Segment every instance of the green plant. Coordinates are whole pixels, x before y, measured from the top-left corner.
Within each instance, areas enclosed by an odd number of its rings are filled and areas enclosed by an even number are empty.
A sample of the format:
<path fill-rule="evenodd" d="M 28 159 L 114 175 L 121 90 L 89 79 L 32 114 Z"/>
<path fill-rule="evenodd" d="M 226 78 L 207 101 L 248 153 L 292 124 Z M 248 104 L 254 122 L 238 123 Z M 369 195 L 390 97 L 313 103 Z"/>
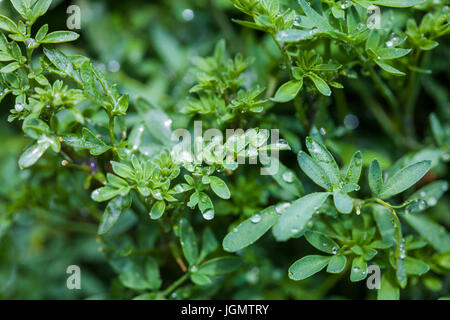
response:
<path fill-rule="evenodd" d="M 103 261 L 92 258 L 89 263 L 101 269 L 107 262 L 111 268 L 100 285 L 103 298 L 172 299 L 199 298 L 312 298 L 304 293 L 311 287 L 317 288 L 315 298 L 326 298 L 345 273 L 354 283 L 367 279 L 369 264 L 381 268 L 381 289 L 368 292 L 366 298 L 398 299 L 402 288 L 406 298 L 447 297 L 450 249 L 446 198 L 450 139 L 447 90 L 439 85 L 439 67 L 430 66 L 433 51 L 448 49 L 449 7 L 423 0 L 387 1 L 287 1 L 250 0 L 212 1 L 207 5 L 217 17 L 226 41 L 213 38 L 206 44 L 203 56 L 189 60 L 181 45 L 159 26 L 150 34 L 158 59 L 171 72 L 167 73 L 146 62 L 144 49 L 138 57 L 121 57 L 138 81 L 123 72 L 109 71 L 68 44 L 80 37 L 73 31 L 50 31 L 47 23 L 36 29 L 35 24 L 50 8 L 52 0 L 14 0 L 10 1 L 20 17 L 14 21 L 0 14 L 0 103 L 13 105 L 7 120 L 20 126 L 28 144 L 17 161 L 23 175 L 9 169 L 11 156 L 1 159 L 8 182 L 0 204 L 0 244 L 2 260 L 16 262 L 7 244 L 14 243 L 14 228 L 36 236 L 37 247 L 46 246 L 45 238 L 64 248 L 100 246 Z M 192 147 L 202 151 L 192 154 L 173 142 L 174 128 L 187 128 L 186 133 L 195 132 L 198 119 L 204 127 L 223 133 L 227 129 L 243 129 L 226 136 L 214 135 L 211 139 L 195 136 Z M 134 26 L 111 35 L 133 40 L 146 26 L 137 8 L 128 8 Z M 435 113 L 430 113 L 426 131 L 421 130 L 416 106 L 429 96 L 435 101 Z M 383 6 L 381 30 L 366 24 L 372 5 Z M 245 29 L 248 45 L 239 45 L 235 35 L 237 25 L 258 30 L 258 38 Z M 279 169 L 272 175 L 260 175 L 260 169 L 268 167 L 267 157 Z M 80 255 L 56 259 L 71 265 L 87 256 L 80 248 Z M 237 15 L 231 4 L 244 14 L 231 26 L 225 13 Z M 20 219 L 40 222 L 33 233 L 24 227 Z M 112 28 L 126 24 L 106 17 L 103 23 Z M 157 4 L 141 9 L 147 14 L 163 10 Z M 275 141 L 268 129 L 279 129 L 282 140 Z M 112 54 L 99 45 L 99 60 Z M 370 129 L 357 128 L 355 113 Z M 8 274 L 8 263 L 0 268 L 0 275 Z M 65 43 L 64 51 L 52 45 Z M 326 273 L 311 277 L 326 267 Z M 130 40 L 129 46 L 144 44 Z M 23 186 L 19 195 L 11 191 Z M 302 148 L 304 138 L 309 155 Z M 206 54 L 215 45 L 212 57 Z M 23 146 L 22 138 L 13 144 Z M 327 255 L 315 255 L 316 249 Z M 95 270 L 91 278 L 100 278 Z M 96 47 L 95 35 L 90 46 Z M 304 245 L 303 237 L 313 248 Z M 270 289 L 277 282 L 279 289 Z"/>

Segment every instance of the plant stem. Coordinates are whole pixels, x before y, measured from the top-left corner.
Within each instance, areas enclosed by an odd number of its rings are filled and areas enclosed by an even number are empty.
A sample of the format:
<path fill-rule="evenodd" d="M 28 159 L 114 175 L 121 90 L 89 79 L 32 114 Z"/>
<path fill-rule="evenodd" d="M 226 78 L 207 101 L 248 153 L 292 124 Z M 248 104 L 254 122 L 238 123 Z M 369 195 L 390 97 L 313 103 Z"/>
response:
<path fill-rule="evenodd" d="M 188 271 L 187 273 L 186 273 L 173 283 L 160 294 L 164 297 L 165 297 L 171 293 L 187 280 L 190 274 Z"/>

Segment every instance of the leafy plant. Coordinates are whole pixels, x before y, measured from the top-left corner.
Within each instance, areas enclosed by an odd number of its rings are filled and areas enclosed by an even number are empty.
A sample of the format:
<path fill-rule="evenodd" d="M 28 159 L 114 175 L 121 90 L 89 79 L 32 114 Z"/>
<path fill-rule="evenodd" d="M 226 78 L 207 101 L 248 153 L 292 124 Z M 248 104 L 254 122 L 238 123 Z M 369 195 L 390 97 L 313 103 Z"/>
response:
<path fill-rule="evenodd" d="M 0 148 L 1 176 L 6 188 L 0 192 L 0 277 L 7 285 L 0 287 L 0 297 L 8 297 L 12 286 L 20 298 L 83 297 L 154 299 L 230 298 L 239 299 L 332 298 L 331 289 L 338 298 L 360 298 L 357 288 L 366 288 L 364 299 L 435 298 L 448 297 L 450 241 L 448 211 L 448 165 L 450 150 L 448 93 L 445 87 L 450 12 L 444 2 L 417 0 L 392 1 L 216 0 L 203 4 L 188 0 L 191 10 L 174 0 L 165 5 L 131 2 L 129 8 L 99 0 L 98 7 L 111 14 L 98 15 L 99 21 L 87 21 L 81 36 L 72 31 L 52 31 L 52 23 L 37 26 L 39 22 L 65 8 L 58 1 L 44 0 L 11 0 L 11 5 L 0 3 L 0 103 L 9 107 L 8 120 L 20 133 L 5 130 L 5 147 Z M 65 268 L 76 263 L 87 272 L 86 288 L 79 293 L 69 293 L 64 286 Z M 53 272 L 37 271 L 38 258 L 26 259 L 28 249 L 56 263 Z M 369 277 L 372 265 L 381 269 L 380 290 L 369 290 L 362 281 Z M 192 152 L 179 143 L 176 127 L 194 135 Z M 381 28 L 369 24 L 372 5 L 381 6 Z M 197 121 L 202 121 L 202 130 L 215 129 L 213 137 L 197 135 Z M 350 278 L 351 288 L 343 291 L 339 281 L 344 274 Z M 270 175 L 260 174 L 272 164 L 278 169 Z M 45 278 L 53 285 L 48 290 L 38 283 Z M 282 139 L 276 140 L 270 129 L 278 129 Z M 88 13 L 95 14 L 95 7 L 82 7 Z M 15 281 L 11 269 L 23 275 Z"/>

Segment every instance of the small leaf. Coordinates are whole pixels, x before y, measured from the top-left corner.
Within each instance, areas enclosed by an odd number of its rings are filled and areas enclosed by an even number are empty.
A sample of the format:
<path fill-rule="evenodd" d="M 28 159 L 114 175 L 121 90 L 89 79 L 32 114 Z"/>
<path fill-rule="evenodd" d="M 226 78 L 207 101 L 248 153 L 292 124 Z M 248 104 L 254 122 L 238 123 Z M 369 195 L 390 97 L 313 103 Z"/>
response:
<path fill-rule="evenodd" d="M 34 6 L 31 12 L 31 20 L 30 18 L 31 23 L 33 23 L 37 20 L 36 19 L 42 16 L 46 13 L 50 6 L 52 2 L 52 0 L 38 0 L 38 1 Z"/>
<path fill-rule="evenodd" d="M 7 65 L 0 69 L 0 73 L 10 73 L 15 71 L 21 67 L 21 66 L 18 62 L 14 62 Z"/>
<path fill-rule="evenodd" d="M 198 251 L 198 246 L 196 237 L 194 232 L 187 219 L 182 218 L 179 223 L 180 225 L 180 240 L 183 252 L 186 259 L 190 265 L 195 265 L 197 261 L 199 252 Z"/>
<path fill-rule="evenodd" d="M 385 199 L 402 192 L 412 186 L 417 182 L 427 173 L 431 166 L 431 161 L 423 161 L 411 165 L 398 171 L 385 182 L 379 194 L 379 198 Z"/>
<path fill-rule="evenodd" d="M 337 191 L 335 192 L 334 193 L 334 204 L 337 210 L 341 213 L 347 214 L 351 213 L 351 212 L 353 208 L 353 202 L 352 198 L 345 193 L 341 191 Z"/>
<path fill-rule="evenodd" d="M 259 215 L 259 221 L 255 222 L 254 217 L 248 219 L 243 222 L 236 227 L 229 233 L 226 236 L 223 241 L 223 247 L 225 251 L 231 252 L 235 252 L 240 250 L 254 243 L 268 231 L 278 220 L 278 216 L 275 212 L 274 206 L 267 208 L 257 215 Z"/>
<path fill-rule="evenodd" d="M 120 176 L 127 179 L 133 180 L 136 178 L 135 175 L 135 174 L 132 168 L 125 164 L 114 161 L 110 161 L 111 164 L 114 172 Z"/>
<path fill-rule="evenodd" d="M 218 246 L 218 243 L 216 238 L 214 234 L 210 228 L 206 228 L 203 234 L 202 241 L 202 248 L 201 250 L 199 259 L 202 260 L 207 257 L 210 253 L 212 253 L 217 250 Z"/>
<path fill-rule="evenodd" d="M 371 2 L 374 3 L 372 4 L 390 7 L 394 7 L 401 8 L 411 7 L 422 3 L 426 1 L 424 0 L 394 0 L 396 1 L 390 0 L 376 0 Z"/>
<path fill-rule="evenodd" d="M 306 145 L 311 155 L 314 160 L 325 172 L 333 186 L 334 187 L 339 187 L 341 183 L 341 179 L 340 172 L 339 168 L 335 160 L 331 154 L 324 145 L 310 137 L 306 137 Z"/>
<path fill-rule="evenodd" d="M 165 210 L 166 204 L 164 200 L 160 200 L 155 202 L 151 209 L 150 214 L 151 219 L 156 220 L 160 218 L 163 214 Z"/>
<path fill-rule="evenodd" d="M 339 249 L 339 245 L 334 241 L 333 240 L 322 233 L 314 231 L 306 231 L 305 233 L 305 237 L 308 242 L 314 247 L 319 250 L 326 253 L 332 254 L 336 254 Z"/>
<path fill-rule="evenodd" d="M 120 197 L 120 196 L 111 200 L 106 207 L 101 219 L 98 231 L 98 234 L 101 235 L 106 234 L 115 225 L 123 211 L 131 205 L 131 197 Z"/>
<path fill-rule="evenodd" d="M 369 186 L 373 194 L 373 195 L 377 196 L 381 191 L 383 187 L 383 183 L 382 172 L 378 161 L 374 160 L 371 164 L 369 170 L 368 180 Z"/>
<path fill-rule="evenodd" d="M 322 95 L 329 96 L 331 95 L 331 90 L 327 83 L 320 77 L 317 74 L 313 73 L 309 73 L 305 75 L 312 80 L 314 84 L 317 89 Z"/>
<path fill-rule="evenodd" d="M 397 59 L 406 55 L 411 52 L 412 49 L 392 48 L 382 48 L 377 50 L 377 53 L 380 59 L 384 60 Z"/>
<path fill-rule="evenodd" d="M 109 200 L 115 197 L 120 194 L 120 190 L 117 189 L 110 186 L 106 186 L 95 190 L 92 192 L 91 197 L 94 201 L 99 202 L 101 202 Z"/>
<path fill-rule="evenodd" d="M 430 269 L 429 265 L 425 263 L 420 260 L 409 257 L 405 257 L 405 265 L 406 273 L 409 275 L 416 275 L 420 276 L 428 272 Z"/>
<path fill-rule="evenodd" d="M 210 185 L 212 190 L 213 190 L 216 195 L 223 199 L 230 199 L 230 192 L 226 184 L 223 180 L 219 178 L 214 176 L 210 176 Z"/>
<path fill-rule="evenodd" d="M 27 168 L 35 164 L 42 156 L 45 152 L 50 146 L 50 143 L 46 142 L 41 143 L 37 142 L 33 143 L 28 149 L 27 148 L 21 156 L 18 163 L 20 168 L 23 169 Z"/>
<path fill-rule="evenodd" d="M 368 267 L 366 261 L 361 257 L 357 257 L 353 259 L 352 265 L 350 278 L 351 282 L 355 282 L 363 280 L 367 277 L 367 269 Z"/>
<path fill-rule="evenodd" d="M 398 300 L 400 297 L 400 289 L 396 283 L 392 279 L 392 278 L 389 273 L 387 273 L 383 272 L 381 279 L 380 288 L 378 291 L 377 298 L 379 300 Z"/>
<path fill-rule="evenodd" d="M 343 271 L 345 267 L 347 260 L 345 256 L 343 255 L 336 255 L 332 256 L 328 264 L 327 270 L 325 270 L 329 273 L 339 273 Z"/>
<path fill-rule="evenodd" d="M 326 256 L 314 255 L 310 255 L 302 258 L 290 266 L 289 271 L 289 278 L 296 281 L 305 279 L 315 274 L 325 268 L 330 261 L 330 257 Z"/>
<path fill-rule="evenodd" d="M 18 31 L 17 25 L 10 19 L 8 17 L 1 15 L 0 16 L 0 29 L 2 29 L 13 33 L 17 33 Z"/>
<path fill-rule="evenodd" d="M 362 169 L 362 155 L 360 151 L 357 151 L 353 156 L 348 167 L 345 177 L 345 181 L 347 184 L 351 183 L 358 184 L 360 177 Z"/>
<path fill-rule="evenodd" d="M 450 235 L 445 229 L 445 228 L 425 217 L 417 215 L 405 215 L 401 217 L 403 217 L 408 223 L 414 229 L 435 248 L 438 252 L 442 253 L 446 251 L 450 250 Z"/>
<path fill-rule="evenodd" d="M 39 41 L 41 43 L 60 43 L 74 41 L 78 39 L 79 38 L 79 34 L 69 31 L 58 31 L 47 34 L 43 40 Z"/>
<path fill-rule="evenodd" d="M 288 82 L 287 82 L 280 87 L 277 91 L 275 95 L 271 100 L 275 102 L 279 102 L 282 103 L 290 101 L 294 99 L 297 95 L 301 88 L 303 84 L 303 81 L 292 80 Z"/>
<path fill-rule="evenodd" d="M 405 74 L 406 73 L 402 72 L 399 70 L 388 64 L 378 60 L 374 60 L 376 64 L 382 68 L 382 69 L 390 74 L 398 76 L 404 76 Z"/>
<path fill-rule="evenodd" d="M 307 176 L 314 182 L 318 185 L 327 190 L 330 191 L 332 190 L 332 186 L 330 181 L 324 170 L 319 165 L 315 163 L 313 159 L 303 151 L 298 152 L 298 162 L 300 167 Z"/>
<path fill-rule="evenodd" d="M 240 258 L 231 256 L 225 257 L 220 257 L 207 261 L 199 266 L 198 273 L 200 273 L 209 276 L 218 276 L 227 274 L 235 271 L 240 268 L 242 262 Z"/>
<path fill-rule="evenodd" d="M 329 193 L 323 192 L 321 193 L 313 193 L 303 197 L 293 202 L 281 215 L 278 220 L 278 223 L 274 226 L 273 231 L 274 235 L 278 241 L 285 241 L 302 231 L 315 212 L 325 201 L 328 197 Z"/>

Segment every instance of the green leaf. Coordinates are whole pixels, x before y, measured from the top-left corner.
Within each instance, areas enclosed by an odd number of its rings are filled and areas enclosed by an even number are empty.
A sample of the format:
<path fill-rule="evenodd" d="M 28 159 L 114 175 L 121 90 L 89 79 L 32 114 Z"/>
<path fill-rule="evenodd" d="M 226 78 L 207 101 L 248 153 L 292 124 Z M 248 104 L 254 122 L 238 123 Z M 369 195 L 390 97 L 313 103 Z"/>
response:
<path fill-rule="evenodd" d="M 223 180 L 219 178 L 214 176 L 210 176 L 210 185 L 212 190 L 213 190 L 216 195 L 223 199 L 230 199 L 231 194 L 226 184 Z"/>
<path fill-rule="evenodd" d="M 320 77 L 316 74 L 314 73 L 307 73 L 306 76 L 312 80 L 314 84 L 317 89 L 322 95 L 329 96 L 331 95 L 331 90 L 327 83 Z"/>
<path fill-rule="evenodd" d="M 412 49 L 392 48 L 382 48 L 377 50 L 377 53 L 380 58 L 380 59 L 384 60 L 397 59 L 406 55 L 411 52 Z"/>
<path fill-rule="evenodd" d="M 419 200 L 424 200 L 427 206 L 431 207 L 436 205 L 438 201 L 448 189 L 448 181 L 436 181 L 432 183 L 425 186 L 421 188 L 415 192 L 409 197 L 408 197 L 407 201 Z"/>
<path fill-rule="evenodd" d="M 313 193 L 305 196 L 293 202 L 280 216 L 277 223 L 273 228 L 274 235 L 278 241 L 285 241 L 302 231 L 315 212 L 325 201 L 328 197 L 329 193 L 325 192 L 320 193 Z"/>
<path fill-rule="evenodd" d="M 29 7 L 29 5 L 27 5 L 26 1 L 22 0 L 11 0 L 11 2 L 16 11 L 25 19 L 27 19 L 27 14 Z"/>
<path fill-rule="evenodd" d="M 325 268 L 330 261 L 330 257 L 326 256 L 314 255 L 310 255 L 302 258 L 290 266 L 288 276 L 289 274 L 289 278 L 296 281 L 305 279 L 315 274 Z"/>
<path fill-rule="evenodd" d="M 339 249 L 339 245 L 334 241 L 333 240 L 322 233 L 314 231 L 306 231 L 305 233 L 305 237 L 308 242 L 314 247 L 319 250 L 326 253 L 332 254 L 336 254 Z"/>
<path fill-rule="evenodd" d="M 199 260 L 203 260 L 205 258 L 211 253 L 212 253 L 217 250 L 218 246 L 218 243 L 216 238 L 213 232 L 210 228 L 206 228 L 203 234 L 202 241 L 202 248 L 200 253 Z"/>
<path fill-rule="evenodd" d="M 292 80 L 288 82 L 287 82 L 280 87 L 277 91 L 275 95 L 271 100 L 275 102 L 279 102 L 281 103 L 288 102 L 294 99 L 297 95 L 301 88 L 303 84 L 303 80 L 297 81 L 299 80 Z"/>
<path fill-rule="evenodd" d="M 445 229 L 445 228 L 425 217 L 417 215 L 405 215 L 401 217 L 403 217 L 413 229 L 414 229 L 429 243 L 439 252 L 442 253 L 450 249 L 450 235 Z"/>
<path fill-rule="evenodd" d="M 381 279 L 380 286 L 380 288 L 377 293 L 377 299 L 380 300 L 398 300 L 400 297 L 400 289 L 396 283 L 392 278 L 389 273 L 387 273 L 383 272 Z"/>
<path fill-rule="evenodd" d="M 218 276 L 227 274 L 235 271 L 240 268 L 242 262 L 240 258 L 231 256 L 224 257 L 220 257 L 207 261 L 199 266 L 198 273 L 200 273 L 209 276 Z"/>
<path fill-rule="evenodd" d="M 79 34 L 69 31 L 58 31 L 47 34 L 43 40 L 39 41 L 41 43 L 61 43 L 73 41 L 77 40 L 79 38 Z"/>
<path fill-rule="evenodd" d="M 417 182 L 427 173 L 431 166 L 431 161 L 423 161 L 411 165 L 396 172 L 393 176 L 389 177 L 385 183 L 384 183 L 378 196 L 383 199 L 385 199 L 393 196 L 404 191 L 412 186 Z"/>
<path fill-rule="evenodd" d="M 29 148 L 27 148 L 21 156 L 18 162 L 20 168 L 23 169 L 30 167 L 36 163 L 50 146 L 50 145 L 51 144 L 46 141 L 44 142 L 36 142 L 32 144 Z"/>
<path fill-rule="evenodd" d="M 363 280 L 367 277 L 367 269 L 368 267 L 366 261 L 361 257 L 357 257 L 353 259 L 352 265 L 350 278 L 351 282 L 355 282 Z"/>
<path fill-rule="evenodd" d="M 315 163 L 313 159 L 303 151 L 298 152 L 298 162 L 300 167 L 307 176 L 314 182 L 318 185 L 330 192 L 333 188 L 329 179 L 324 170 L 319 165 Z"/>
<path fill-rule="evenodd" d="M 390 74 L 398 76 L 404 76 L 405 74 L 405 73 L 399 70 L 388 64 L 378 60 L 374 60 L 376 64 L 382 68 L 385 71 Z"/>
<path fill-rule="evenodd" d="M 360 177 L 362 169 L 362 155 L 360 151 L 357 151 L 353 156 L 348 167 L 345 177 L 345 181 L 347 184 L 351 183 L 358 184 Z"/>
<path fill-rule="evenodd" d="M 243 222 L 236 227 L 229 233 L 225 237 L 222 244 L 225 251 L 231 252 L 235 252 L 240 250 L 254 243 L 268 231 L 278 220 L 278 216 L 275 212 L 274 206 L 267 208 L 260 213 L 248 219 Z M 255 216 L 258 218 L 255 220 Z"/>
<path fill-rule="evenodd" d="M 345 256 L 343 255 L 336 255 L 332 256 L 328 264 L 328 266 L 326 270 L 329 273 L 339 273 L 343 271 L 345 267 L 347 260 Z"/>
<path fill-rule="evenodd" d="M 334 187 L 340 187 L 341 183 L 341 179 L 340 172 L 339 168 L 335 160 L 331 154 L 324 145 L 310 137 L 306 137 L 306 145 L 311 155 L 314 160 L 325 172 L 333 186 Z"/>
<path fill-rule="evenodd" d="M 101 235 L 106 234 L 115 225 L 123 211 L 128 208 L 131 204 L 131 197 L 120 197 L 120 196 L 111 200 L 106 207 L 101 219 L 100 224 L 98 230 L 98 234 Z"/>
<path fill-rule="evenodd" d="M 293 170 L 290 169 L 283 165 L 278 159 L 275 158 L 272 160 L 278 162 L 276 165 L 273 161 L 272 163 L 275 167 L 278 165 L 278 169 L 276 173 L 271 176 L 278 184 L 282 189 L 294 197 L 298 198 L 305 194 L 303 185 Z"/>
<path fill-rule="evenodd" d="M 141 263 L 141 261 L 136 261 L 131 259 L 130 258 L 122 268 L 119 278 L 123 285 L 129 288 L 137 290 L 146 290 L 144 289 L 156 290 L 160 287 L 162 283 L 160 277 L 158 266 L 156 262 L 153 258 L 149 257 L 145 260 L 145 264 Z"/>
<path fill-rule="evenodd" d="M 208 285 L 212 283 L 211 278 L 206 275 L 199 273 L 191 273 L 190 276 L 191 281 L 197 285 L 202 286 Z"/>
<path fill-rule="evenodd" d="M 38 0 L 36 4 L 34 6 L 31 12 L 31 17 L 30 22 L 33 23 L 37 20 L 36 19 L 42 16 L 46 13 L 50 6 L 52 2 L 52 0 Z"/>
<path fill-rule="evenodd" d="M 444 143 L 445 137 L 445 132 L 438 118 L 437 118 L 436 114 L 432 113 L 430 115 L 430 123 L 433 134 L 433 135 L 438 146 L 440 146 Z"/>
<path fill-rule="evenodd" d="M 15 71 L 21 67 L 21 65 L 17 62 L 13 62 L 9 64 L 0 69 L 0 73 L 10 73 Z"/>
<path fill-rule="evenodd" d="M 95 156 L 102 154 L 111 149 L 111 147 L 107 145 L 100 139 L 96 136 L 90 130 L 85 127 L 84 127 L 82 131 L 84 139 L 85 139 L 85 147 L 90 150 L 90 153 Z"/>
<path fill-rule="evenodd" d="M 390 244 L 390 246 L 395 245 L 395 228 L 392 222 L 392 215 L 390 211 L 385 207 L 381 205 L 375 205 L 370 208 L 372 208 L 372 212 L 378 228 L 382 237 L 384 241 Z"/>
<path fill-rule="evenodd" d="M 164 200 L 159 200 L 154 203 L 151 209 L 150 214 L 151 219 L 156 220 L 160 218 L 163 214 L 165 210 L 166 206 L 166 204 Z"/>
<path fill-rule="evenodd" d="M 127 179 L 134 180 L 136 177 L 134 172 L 132 168 L 125 164 L 114 161 L 112 161 L 110 162 L 114 172 L 120 176 Z"/>
<path fill-rule="evenodd" d="M 306 15 L 314 24 L 314 25 L 322 31 L 330 32 L 334 32 L 334 30 L 332 26 L 328 23 L 327 19 L 318 13 L 313 9 L 311 8 L 311 4 L 309 3 L 305 0 L 299 0 L 298 2 Z"/>
<path fill-rule="evenodd" d="M 420 276 L 428 272 L 430 269 L 429 265 L 425 263 L 420 260 L 409 257 L 405 257 L 405 265 L 406 273 L 409 275 L 416 275 Z"/>
<path fill-rule="evenodd" d="M 106 186 L 95 190 L 92 192 L 91 197 L 94 201 L 99 202 L 101 202 L 109 200 L 119 195 L 120 194 L 120 190 L 112 187 L 110 186 Z"/>
<path fill-rule="evenodd" d="M 17 25 L 10 19 L 8 17 L 1 15 L 0 16 L 0 29 L 2 29 L 13 33 L 17 33 L 18 31 Z"/>
<path fill-rule="evenodd" d="M 373 3 L 373 4 L 382 6 L 393 7 L 402 8 L 411 7 L 422 3 L 426 1 L 424 0 L 376 0 L 371 2 Z"/>
<path fill-rule="evenodd" d="M 197 241 L 194 231 L 188 221 L 189 220 L 182 218 L 179 223 L 180 225 L 180 240 L 184 256 L 190 265 L 196 265 L 199 253 Z"/>
<path fill-rule="evenodd" d="M 371 164 L 369 169 L 368 180 L 369 186 L 371 190 L 373 195 L 378 196 L 378 195 L 381 191 L 383 187 L 383 183 L 382 172 L 378 161 L 374 160 Z"/>
<path fill-rule="evenodd" d="M 334 204 L 337 210 L 341 213 L 347 214 L 351 213 L 351 212 L 353 208 L 353 202 L 352 198 L 345 193 L 341 191 L 337 191 L 333 193 Z"/>

